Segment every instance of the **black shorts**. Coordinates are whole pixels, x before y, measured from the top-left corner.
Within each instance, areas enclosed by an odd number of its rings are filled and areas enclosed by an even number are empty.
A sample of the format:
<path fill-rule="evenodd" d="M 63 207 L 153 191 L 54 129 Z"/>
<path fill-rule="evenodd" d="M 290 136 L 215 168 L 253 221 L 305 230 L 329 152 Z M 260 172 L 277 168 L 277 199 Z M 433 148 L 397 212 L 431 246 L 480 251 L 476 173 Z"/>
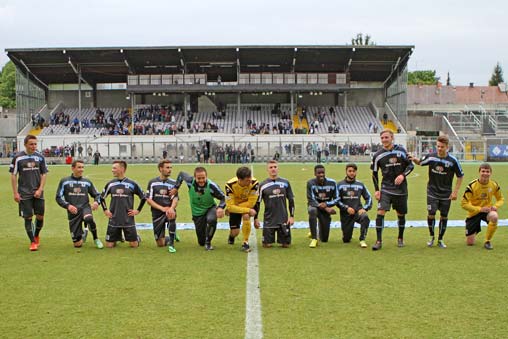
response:
<path fill-rule="evenodd" d="M 230 213 L 229 219 L 229 223 L 230 229 L 239 229 L 242 222 L 242 215 L 244 214 L 234 213 Z"/>
<path fill-rule="evenodd" d="M 481 231 L 481 221 L 483 221 L 488 222 L 487 217 L 488 213 L 481 212 L 472 217 L 468 218 L 465 220 L 466 226 L 466 236 L 468 236 L 482 232 Z"/>
<path fill-rule="evenodd" d="M 281 244 L 291 244 L 291 234 L 290 227 L 286 225 L 282 225 L 274 228 L 263 228 L 263 232 L 262 241 L 263 244 L 271 244 L 275 243 L 275 238 L 277 234 L 277 242 Z"/>
<path fill-rule="evenodd" d="M 125 241 L 132 242 L 137 241 L 137 233 L 136 228 L 135 226 L 123 227 L 117 227 L 108 225 L 106 236 L 106 241 L 109 242 L 114 242 L 121 241 L 122 239 L 122 230 L 124 237 Z"/>
<path fill-rule="evenodd" d="M 389 211 L 392 205 L 394 210 L 401 214 L 407 214 L 407 205 L 408 195 L 395 195 L 384 192 L 381 192 L 381 197 L 378 203 L 378 210 Z"/>
<path fill-rule="evenodd" d="M 19 215 L 24 218 L 31 218 L 34 214 L 37 215 L 44 215 L 45 209 L 45 204 L 44 199 L 34 198 L 30 198 L 32 199 L 21 200 L 18 205 L 19 205 Z"/>
<path fill-rule="evenodd" d="M 77 242 L 81 240 L 82 239 L 83 231 L 82 224 L 86 215 L 92 215 L 92 212 L 90 206 L 87 206 L 79 210 L 77 214 L 74 214 L 68 213 L 69 221 L 69 227 L 71 235 L 72 240 L 73 242 Z"/>
<path fill-rule="evenodd" d="M 161 213 L 160 215 L 156 216 L 152 214 L 152 219 L 154 236 L 155 240 L 165 237 L 165 230 L 169 221 L 169 223 L 174 223 L 177 221 L 174 219 L 170 220 L 167 218 L 165 213 Z"/>
<path fill-rule="evenodd" d="M 451 206 L 451 200 L 449 199 L 442 200 L 430 197 L 427 197 L 427 204 L 428 214 L 431 215 L 435 215 L 438 210 L 442 216 L 448 216 L 449 211 Z"/>

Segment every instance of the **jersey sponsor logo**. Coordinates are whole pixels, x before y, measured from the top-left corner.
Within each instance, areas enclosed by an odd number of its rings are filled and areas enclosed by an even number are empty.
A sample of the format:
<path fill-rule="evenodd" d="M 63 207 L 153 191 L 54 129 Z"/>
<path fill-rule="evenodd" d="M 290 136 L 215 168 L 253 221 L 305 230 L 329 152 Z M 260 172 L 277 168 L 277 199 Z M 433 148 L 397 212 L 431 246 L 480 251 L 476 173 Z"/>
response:
<path fill-rule="evenodd" d="M 162 195 L 168 195 L 168 190 L 164 189 L 162 189 L 158 192 Z"/>
<path fill-rule="evenodd" d="M 318 194 L 318 197 L 321 199 L 325 199 L 327 198 L 327 194 L 323 192 L 322 192 Z"/>
<path fill-rule="evenodd" d="M 277 188 L 275 189 L 271 192 L 275 195 L 279 195 L 281 191 L 281 190 Z"/>
<path fill-rule="evenodd" d="M 117 189 L 115 193 L 120 194 L 124 194 L 124 190 L 122 189 Z"/>
<path fill-rule="evenodd" d="M 80 193 L 81 192 L 81 188 L 79 187 L 75 187 L 74 189 L 73 187 L 73 192 L 76 193 Z"/>

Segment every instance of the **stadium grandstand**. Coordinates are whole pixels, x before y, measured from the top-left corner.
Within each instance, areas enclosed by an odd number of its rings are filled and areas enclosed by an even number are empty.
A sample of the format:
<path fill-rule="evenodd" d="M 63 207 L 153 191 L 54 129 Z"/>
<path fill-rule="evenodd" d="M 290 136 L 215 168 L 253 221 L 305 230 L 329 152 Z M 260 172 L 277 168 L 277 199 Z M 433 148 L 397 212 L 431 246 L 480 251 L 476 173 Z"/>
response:
<path fill-rule="evenodd" d="M 53 48 L 6 49 L 7 54 L 17 67 L 17 112 L 16 129 L 18 149 L 25 134 L 32 133 L 40 136 L 40 148 L 50 157 L 61 158 L 67 155 L 87 157 L 96 150 L 106 159 L 122 158 L 134 161 L 152 161 L 165 154 L 180 161 L 263 161 L 275 157 L 289 161 L 314 161 L 318 153 L 332 161 L 351 159 L 366 160 L 373 148 L 377 148 L 380 129 L 389 128 L 399 133 L 396 140 L 403 144 L 414 144 L 407 132 L 409 125 L 407 105 L 407 65 L 414 46 L 182 46 L 174 47 Z"/>

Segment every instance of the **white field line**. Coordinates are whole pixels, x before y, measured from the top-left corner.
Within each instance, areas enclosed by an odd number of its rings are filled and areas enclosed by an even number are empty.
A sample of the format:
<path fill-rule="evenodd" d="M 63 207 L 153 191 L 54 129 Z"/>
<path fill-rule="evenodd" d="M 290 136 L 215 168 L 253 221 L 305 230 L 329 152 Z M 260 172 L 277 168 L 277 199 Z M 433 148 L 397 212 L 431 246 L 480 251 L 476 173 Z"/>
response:
<path fill-rule="evenodd" d="M 252 228 L 249 237 L 249 243 L 251 247 L 251 251 L 248 255 L 247 262 L 246 297 L 245 324 L 245 339 L 259 339 L 263 338 L 261 304 L 259 278 L 259 264 L 256 231 L 253 220 L 251 217 L 251 224 Z M 251 170 L 253 176 L 254 174 L 254 170 L 251 163 Z"/>

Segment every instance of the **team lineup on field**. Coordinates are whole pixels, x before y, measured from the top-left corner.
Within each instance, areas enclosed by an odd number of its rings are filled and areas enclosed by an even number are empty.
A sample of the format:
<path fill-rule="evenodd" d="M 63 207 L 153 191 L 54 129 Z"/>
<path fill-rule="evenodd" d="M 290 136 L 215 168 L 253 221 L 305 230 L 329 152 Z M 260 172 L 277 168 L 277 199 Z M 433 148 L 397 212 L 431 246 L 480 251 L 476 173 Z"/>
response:
<path fill-rule="evenodd" d="M 159 176 L 150 180 L 145 192 L 138 183 L 126 177 L 127 163 L 121 160 L 114 161 L 112 167 L 113 177 L 99 194 L 92 182 L 83 176 L 84 162 L 76 159 L 71 165 L 72 175 L 61 179 L 56 192 L 56 203 L 67 211 L 69 227 L 74 247 L 81 247 L 86 239 L 87 233 L 91 231 L 96 248 L 103 248 L 92 213 L 100 206 L 108 220 L 105 239 L 107 247 L 111 248 L 121 241 L 127 241 L 132 248 L 138 247 L 141 240 L 136 229 L 135 216 L 139 214 L 146 203 L 150 204 L 154 236 L 157 246 L 166 247 L 170 253 L 175 253 L 177 209 L 181 185 L 187 186 L 191 210 L 198 244 L 208 251 L 215 249 L 212 244 L 217 226 L 217 220 L 225 216 L 229 217 L 230 233 L 227 242 L 233 246 L 241 231 L 241 251 L 250 252 L 251 217 L 257 229 L 263 220 L 262 245 L 267 249 L 278 243 L 284 249 L 292 243 L 291 230 L 295 215 L 295 199 L 291 183 L 279 175 L 278 163 L 274 159 L 267 163 L 268 178 L 261 182 L 254 178 L 250 168 L 239 167 L 235 176 L 227 182 L 223 191 L 219 185 L 208 178 L 206 167 L 196 167 L 193 175 L 181 171 L 175 179 L 170 178 L 172 167 L 170 160 L 163 160 L 158 163 Z M 398 228 L 397 247 L 405 247 L 404 235 L 408 210 L 408 187 L 406 179 L 414 169 L 414 164 L 428 167 L 427 201 L 429 237 L 428 246 L 447 247 L 444 240 L 452 201 L 458 199 L 464 173 L 459 161 L 448 152 L 448 139 L 445 135 L 438 138 L 436 151 L 417 158 L 409 155 L 403 147 L 394 143 L 394 135 L 389 129 L 379 133 L 383 147 L 372 156 L 371 166 L 374 191 L 372 196 L 365 184 L 356 179 L 358 167 L 352 163 L 345 166 L 346 177 L 340 183 L 325 176 L 325 167 L 319 164 L 314 167 L 314 177 L 307 182 L 307 205 L 309 228 L 310 248 L 316 248 L 320 242 L 328 242 L 332 215 L 339 213 L 343 243 L 351 243 L 355 223 L 360 225 L 359 246 L 367 249 L 366 238 L 370 221 L 367 212 L 372 208 L 373 199 L 378 200 L 375 223 L 376 240 L 371 249 L 375 251 L 382 250 L 385 213 L 392 208 L 396 211 Z M 37 138 L 31 134 L 24 139 L 25 150 L 14 157 L 10 169 L 14 200 L 19 204 L 19 213 L 23 220 L 31 251 L 37 251 L 40 244 L 40 233 L 44 225 L 45 198 L 44 191 L 48 169 L 44 158 L 37 150 Z M 504 202 L 500 187 L 491 177 L 492 167 L 484 162 L 479 169 L 479 177 L 468 184 L 461 199 L 461 207 L 467 211 L 466 225 L 466 245 L 473 245 L 477 234 L 481 232 L 481 221 L 488 223 L 483 247 L 488 250 L 493 249 L 492 239 L 498 224 L 498 210 Z M 139 196 L 139 204 L 134 208 L 134 195 Z M 260 205 L 264 205 L 264 215 L 260 215 Z M 434 228 L 438 223 L 437 238 Z M 90 206 L 89 197 L 95 199 Z"/>

